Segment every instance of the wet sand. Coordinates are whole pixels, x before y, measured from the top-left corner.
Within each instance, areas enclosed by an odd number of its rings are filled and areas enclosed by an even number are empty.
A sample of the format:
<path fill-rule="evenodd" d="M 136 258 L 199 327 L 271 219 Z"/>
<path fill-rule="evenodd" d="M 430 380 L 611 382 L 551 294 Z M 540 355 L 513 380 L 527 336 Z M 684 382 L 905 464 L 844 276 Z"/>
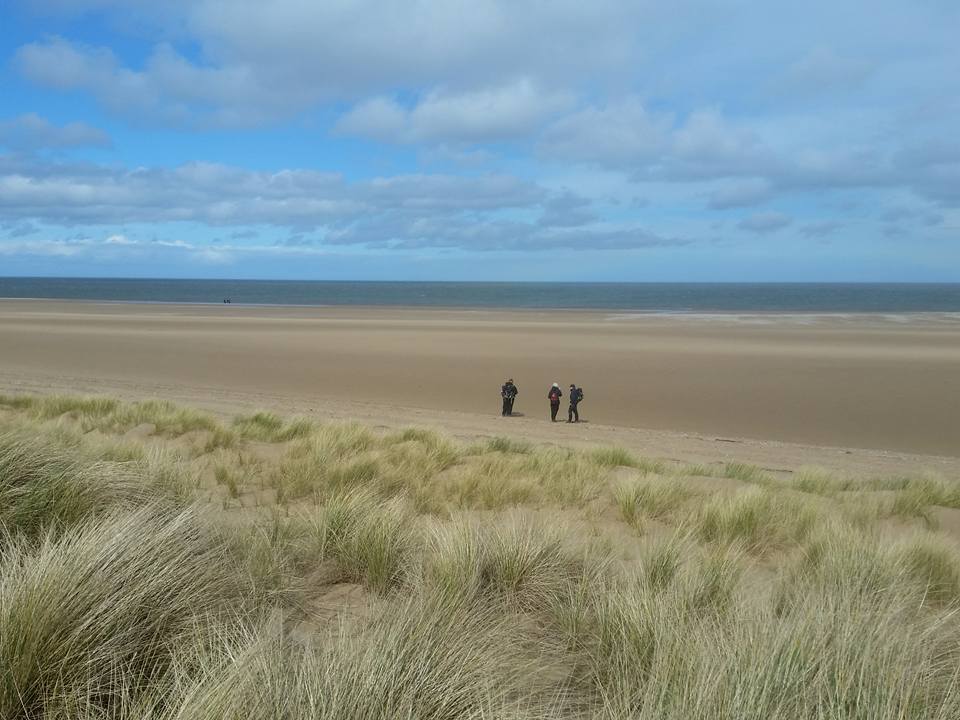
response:
<path fill-rule="evenodd" d="M 877 316 L 655 316 L 600 312 L 551 312 L 362 308 L 303 308 L 124 304 L 53 301 L 1 300 L 0 305 L 0 391 L 109 392 L 125 396 L 163 396 L 200 405 L 229 405 L 232 396 L 279 409 L 402 420 L 445 426 L 476 418 L 477 426 L 503 432 L 587 439 L 592 431 L 633 428 L 695 435 L 715 442 L 743 438 L 839 448 L 865 448 L 904 453 L 960 457 L 960 317 L 953 315 Z M 546 393 L 551 382 L 582 384 L 586 394 L 580 414 L 588 423 L 576 428 L 549 427 Z M 501 421 L 499 385 L 510 375 L 521 389 L 515 410 L 523 416 Z"/>

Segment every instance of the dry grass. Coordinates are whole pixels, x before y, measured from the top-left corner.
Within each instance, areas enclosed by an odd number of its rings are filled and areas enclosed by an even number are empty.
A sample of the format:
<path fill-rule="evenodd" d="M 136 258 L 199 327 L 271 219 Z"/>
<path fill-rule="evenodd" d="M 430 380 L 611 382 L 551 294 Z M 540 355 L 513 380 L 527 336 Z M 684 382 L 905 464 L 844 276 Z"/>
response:
<path fill-rule="evenodd" d="M 118 672 L 148 680 L 168 667 L 175 642 L 192 633 L 205 614 L 214 614 L 237 601 L 237 585 L 214 534 L 191 513 L 170 514 L 156 507 L 129 513 L 114 513 L 33 544 L 18 536 L 0 550 L 0 668 L 0 717 L 32 716 L 62 695 L 79 691 L 110 694 Z"/>
<path fill-rule="evenodd" d="M 148 488 L 141 478 L 121 464 L 91 460 L 75 448 L 61 448 L 22 431 L 0 435 L 0 529 L 20 536 L 37 537 L 46 532 L 58 532 L 87 520 L 107 506 L 120 504 L 131 506 L 148 500 Z"/>
<path fill-rule="evenodd" d="M 624 520 L 629 524 L 638 528 L 642 527 L 642 518 L 664 519 L 677 512 L 684 503 L 694 495 L 693 491 L 680 480 L 673 478 L 665 478 L 653 476 L 622 484 L 613 491 L 618 508 Z"/>
<path fill-rule="evenodd" d="M 691 466 L 639 457 L 617 448 L 580 452 L 498 438 L 466 448 L 437 433 L 417 427 L 381 435 L 357 424 L 318 424 L 260 413 L 224 425 L 200 413 L 157 402 L 126 405 L 109 399 L 1 398 L 6 429 L 0 439 L 0 713 L 3 720 L 206 720 L 210 718 L 529 718 L 712 720 L 725 717 L 946 720 L 960 715 L 960 550 L 952 537 L 920 522 L 936 506 L 960 506 L 958 483 L 944 478 L 857 478 L 805 468 L 788 480 L 740 463 Z M 153 431 L 122 437 L 130 429 L 146 425 Z M 714 485 L 691 476 L 728 478 Z"/>
<path fill-rule="evenodd" d="M 283 442 L 308 436 L 314 431 L 314 424 L 308 420 L 301 418 L 286 421 L 274 414 L 270 413 L 259 412 L 252 415 L 237 417 L 233 423 L 233 428 L 244 439 L 266 442 Z"/>
<path fill-rule="evenodd" d="M 735 543 L 740 544 L 753 552 L 766 552 L 783 548 L 801 541 L 808 535 L 818 521 L 818 512 L 815 507 L 791 495 L 764 488 L 750 488 L 729 496 L 721 496 L 707 500 L 692 511 L 689 521 L 700 540 L 705 543 L 725 545 Z"/>

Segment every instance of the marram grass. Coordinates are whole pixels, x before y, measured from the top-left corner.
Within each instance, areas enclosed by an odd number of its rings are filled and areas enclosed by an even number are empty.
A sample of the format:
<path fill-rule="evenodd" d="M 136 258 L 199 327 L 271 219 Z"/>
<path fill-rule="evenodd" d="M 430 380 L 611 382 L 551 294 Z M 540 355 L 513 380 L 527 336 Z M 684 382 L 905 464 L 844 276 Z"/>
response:
<path fill-rule="evenodd" d="M 960 716 L 960 552 L 956 538 L 925 519 L 960 505 L 957 480 L 929 477 L 857 478 L 807 468 L 788 478 L 737 462 L 690 466 L 642 458 L 620 449 L 576 451 L 501 439 L 467 448 L 434 431 L 412 428 L 382 434 L 356 423 L 316 424 L 258 412 L 230 422 L 161 402 L 126 404 L 110 399 L 2 397 L 4 434 L 0 438 L 0 707 L 1 720 L 160 720 L 356 718 L 426 720 L 798 718 L 808 720 L 951 720 Z M 148 434 L 122 436 L 137 425 Z"/>

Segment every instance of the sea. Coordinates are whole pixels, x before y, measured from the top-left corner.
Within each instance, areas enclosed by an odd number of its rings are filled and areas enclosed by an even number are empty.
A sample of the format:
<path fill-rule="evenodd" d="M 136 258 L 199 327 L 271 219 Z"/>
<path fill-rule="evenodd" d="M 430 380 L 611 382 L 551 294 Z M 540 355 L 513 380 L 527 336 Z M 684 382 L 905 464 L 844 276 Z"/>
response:
<path fill-rule="evenodd" d="M 590 309 L 646 313 L 908 313 L 929 312 L 960 313 L 960 284 L 844 283 L 565 283 L 543 282 L 420 282 L 185 279 L 0 278 L 0 298 L 34 298 L 151 303 L 222 303 L 225 299 L 234 304 L 304 306 L 377 306 L 524 309 Z"/>

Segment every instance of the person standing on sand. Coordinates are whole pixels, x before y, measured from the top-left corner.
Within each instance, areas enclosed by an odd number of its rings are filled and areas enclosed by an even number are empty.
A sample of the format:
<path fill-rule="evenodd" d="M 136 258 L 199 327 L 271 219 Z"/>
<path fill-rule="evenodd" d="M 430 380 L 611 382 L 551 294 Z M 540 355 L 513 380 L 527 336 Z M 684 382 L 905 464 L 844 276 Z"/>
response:
<path fill-rule="evenodd" d="M 503 402 L 502 416 L 512 416 L 513 406 L 515 398 L 518 394 L 518 390 L 514 383 L 513 379 L 511 378 L 502 386 L 501 391 Z"/>
<path fill-rule="evenodd" d="M 578 404 L 583 398 L 583 393 L 582 388 L 577 388 L 574 383 L 569 386 L 569 398 L 568 418 L 567 422 L 570 423 L 575 422 L 579 423 Z"/>
<path fill-rule="evenodd" d="M 556 418 L 560 405 L 560 399 L 563 394 L 557 382 L 553 384 L 547 396 L 550 402 L 551 414 L 551 421 L 556 423 Z"/>

